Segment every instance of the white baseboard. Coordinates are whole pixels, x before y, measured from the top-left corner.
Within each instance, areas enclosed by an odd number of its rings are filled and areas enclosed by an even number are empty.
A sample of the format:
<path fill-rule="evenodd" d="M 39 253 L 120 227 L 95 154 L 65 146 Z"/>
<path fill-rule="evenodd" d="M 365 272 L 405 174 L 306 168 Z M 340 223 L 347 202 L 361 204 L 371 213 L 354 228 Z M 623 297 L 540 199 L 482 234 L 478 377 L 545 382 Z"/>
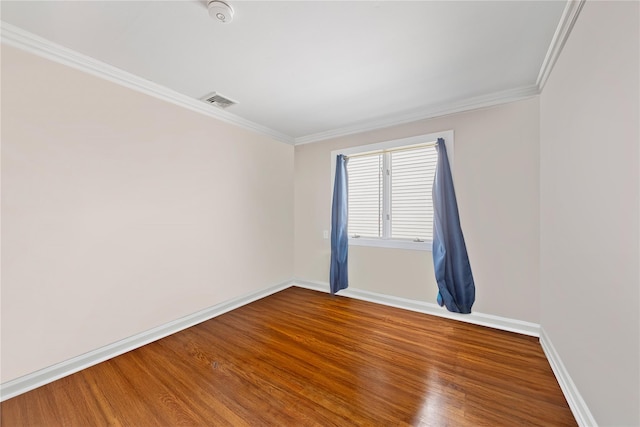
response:
<path fill-rule="evenodd" d="M 565 367 L 559 355 L 555 349 L 550 339 L 543 328 L 540 328 L 540 343 L 569 406 L 579 426 L 584 427 L 598 427 L 594 418 Z"/>
<path fill-rule="evenodd" d="M 539 337 L 540 325 L 534 323 L 492 315 L 479 313 L 462 314 L 450 312 L 436 304 L 392 296 L 372 292 L 353 288 L 348 288 L 340 291 L 338 295 L 404 309 L 479 325 L 522 334 L 530 336 Z M 303 280 L 295 278 L 291 284 L 300 287 L 325 292 L 329 292 L 329 284 L 327 283 Z"/>
<path fill-rule="evenodd" d="M 6 400 L 79 371 L 190 327 L 267 296 L 293 286 L 329 293 L 329 284 L 325 283 L 296 279 L 227 301 L 130 337 L 7 382 L 0 384 L 0 401 Z M 465 315 L 449 312 L 435 304 L 391 296 L 350 288 L 341 291 L 338 295 L 437 316 L 532 336 L 540 337 L 540 342 L 563 392 L 580 426 L 596 426 L 596 423 L 547 336 L 538 324 L 481 313 L 473 313 Z"/>
<path fill-rule="evenodd" d="M 538 324 L 481 313 L 461 314 L 449 312 L 436 304 L 402 298 L 351 288 L 348 288 L 340 291 L 338 295 L 367 301 L 437 316 L 523 334 L 531 336 L 539 337 L 541 346 L 573 414 L 580 427 L 598 427 L 596 422 L 547 335 L 542 327 Z M 299 287 L 329 293 L 329 283 L 294 279 L 292 284 Z"/>
<path fill-rule="evenodd" d="M 292 282 L 288 281 L 265 289 L 224 302 L 141 333 L 124 339 L 70 359 L 4 383 L 0 384 L 0 401 L 6 400 L 84 369 L 185 329 L 277 292 L 290 287 Z"/>

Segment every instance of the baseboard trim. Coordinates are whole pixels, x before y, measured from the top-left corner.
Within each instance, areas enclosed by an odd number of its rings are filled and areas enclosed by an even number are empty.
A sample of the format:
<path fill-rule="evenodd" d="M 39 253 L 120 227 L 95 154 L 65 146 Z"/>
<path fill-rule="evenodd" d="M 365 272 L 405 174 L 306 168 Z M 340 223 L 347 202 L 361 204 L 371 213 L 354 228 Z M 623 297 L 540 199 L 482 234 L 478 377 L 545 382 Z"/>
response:
<path fill-rule="evenodd" d="M 292 282 L 288 281 L 252 293 L 229 300 L 143 332 L 97 349 L 4 383 L 0 384 L 0 401 L 6 400 L 87 368 L 175 333 L 270 295 L 290 287 Z"/>
<path fill-rule="evenodd" d="M 579 426 L 584 427 L 597 427 L 597 423 L 587 406 L 571 377 L 565 367 L 560 357 L 544 329 L 540 327 L 540 343 L 563 393 L 572 412 Z"/>
<path fill-rule="evenodd" d="M 530 336 L 539 337 L 540 331 L 540 325 L 535 323 L 475 312 L 470 314 L 462 314 L 450 312 L 436 304 L 408 299 L 352 288 L 348 288 L 341 291 L 338 295 L 418 312 L 469 323 L 522 334 Z M 329 293 L 329 284 L 327 283 L 295 279 L 291 282 L 296 286 L 303 288 Z"/>
<path fill-rule="evenodd" d="M 432 315 L 507 331 L 537 337 L 548 361 L 572 412 L 577 422 L 580 427 L 597 427 L 597 423 L 570 376 L 547 334 L 539 324 L 497 316 L 479 313 L 473 313 L 466 315 L 449 312 L 436 304 L 396 297 L 353 288 L 348 288 L 340 291 L 338 295 Z M 328 283 L 297 279 L 293 279 L 292 284 L 298 287 L 328 293 L 330 288 Z"/>
<path fill-rule="evenodd" d="M 0 384 L 0 401 L 6 400 L 79 371 L 190 327 L 275 293 L 293 286 L 329 293 L 329 283 L 295 279 L 263 289 L 250 294 L 235 298 L 138 334 L 4 383 Z M 381 294 L 359 289 L 350 288 L 340 291 L 339 296 L 347 297 L 479 325 L 541 338 L 541 344 L 572 410 L 582 426 L 591 426 L 596 424 L 550 342 L 538 324 L 481 313 L 473 313 L 466 315 L 449 312 L 436 304 Z"/>

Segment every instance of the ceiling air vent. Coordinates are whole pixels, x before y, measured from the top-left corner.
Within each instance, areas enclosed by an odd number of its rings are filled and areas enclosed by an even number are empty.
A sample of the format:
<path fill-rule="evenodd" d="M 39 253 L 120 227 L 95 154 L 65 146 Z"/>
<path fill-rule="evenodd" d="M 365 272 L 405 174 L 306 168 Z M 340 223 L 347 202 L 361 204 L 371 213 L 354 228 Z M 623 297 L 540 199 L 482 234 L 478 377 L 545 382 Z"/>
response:
<path fill-rule="evenodd" d="M 213 105 L 220 108 L 225 109 L 233 105 L 237 104 L 237 102 L 231 100 L 215 92 L 214 92 L 202 98 L 202 100 L 209 104 Z"/>

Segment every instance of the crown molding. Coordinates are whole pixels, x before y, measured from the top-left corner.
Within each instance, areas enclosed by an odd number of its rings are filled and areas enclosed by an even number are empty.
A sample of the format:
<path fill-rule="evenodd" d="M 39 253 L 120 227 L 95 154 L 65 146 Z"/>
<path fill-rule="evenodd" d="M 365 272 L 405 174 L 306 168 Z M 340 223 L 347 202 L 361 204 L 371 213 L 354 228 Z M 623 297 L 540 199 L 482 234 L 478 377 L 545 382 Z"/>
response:
<path fill-rule="evenodd" d="M 553 37 L 538 75 L 535 85 L 495 92 L 449 103 L 436 105 L 402 114 L 384 117 L 379 119 L 299 137 L 293 137 L 206 104 L 200 101 L 87 56 L 49 41 L 5 22 L 0 21 L 1 37 L 3 43 L 80 70 L 132 89 L 222 121 L 229 123 L 287 144 L 300 145 L 376 130 L 418 121 L 507 103 L 529 98 L 540 94 L 566 42 L 580 12 L 586 0 L 568 0 Z"/>
<path fill-rule="evenodd" d="M 568 0 L 561 17 L 549 47 L 538 75 L 536 82 L 537 89 L 541 92 L 568 38 L 582 8 L 586 0 Z"/>
<path fill-rule="evenodd" d="M 173 90 L 140 77 L 57 44 L 0 20 L 0 33 L 2 43 L 79 70 L 123 86 L 219 120 L 291 145 L 295 142 L 293 138 L 269 128 L 242 118 L 233 114 L 217 108 Z"/>
<path fill-rule="evenodd" d="M 400 116 L 386 117 L 378 120 L 295 138 L 295 145 L 306 144 L 360 133 L 442 116 L 516 101 L 540 94 L 568 38 L 582 8 L 586 0 L 568 0 L 566 4 L 547 52 L 540 69 L 535 85 L 492 93 L 447 104 L 442 104 Z"/>
<path fill-rule="evenodd" d="M 504 90 L 449 103 L 436 105 L 401 115 L 390 116 L 373 121 L 369 121 L 355 125 L 295 138 L 295 145 L 301 145 L 366 132 L 437 117 L 493 106 L 525 99 L 538 95 L 539 91 L 536 85 Z"/>

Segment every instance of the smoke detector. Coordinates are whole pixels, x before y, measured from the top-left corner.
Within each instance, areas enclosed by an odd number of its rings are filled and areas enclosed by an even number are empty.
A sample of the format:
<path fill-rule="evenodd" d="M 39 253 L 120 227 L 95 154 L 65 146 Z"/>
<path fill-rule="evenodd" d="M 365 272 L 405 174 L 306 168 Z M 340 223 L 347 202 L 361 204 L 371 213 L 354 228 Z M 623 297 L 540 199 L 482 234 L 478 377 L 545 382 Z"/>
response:
<path fill-rule="evenodd" d="M 233 19 L 234 12 L 232 7 L 224 1 L 216 0 L 208 0 L 208 12 L 211 17 L 216 20 L 223 23 L 230 23 Z"/>

